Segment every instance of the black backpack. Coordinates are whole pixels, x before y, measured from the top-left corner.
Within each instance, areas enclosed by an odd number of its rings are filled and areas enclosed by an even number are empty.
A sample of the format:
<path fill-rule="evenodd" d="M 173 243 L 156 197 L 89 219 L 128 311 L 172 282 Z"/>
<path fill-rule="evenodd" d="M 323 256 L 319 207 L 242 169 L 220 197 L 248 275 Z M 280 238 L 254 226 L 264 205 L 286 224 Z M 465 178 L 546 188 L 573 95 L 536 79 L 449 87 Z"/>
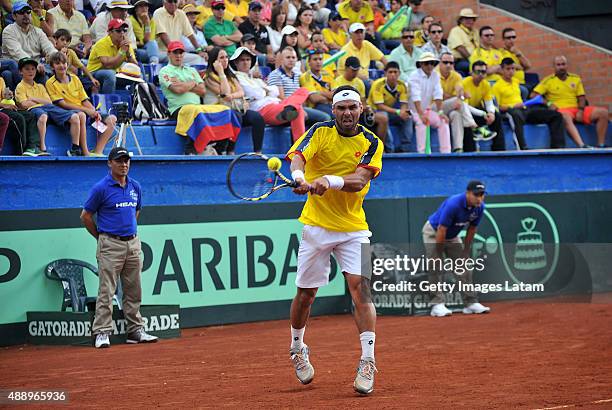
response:
<path fill-rule="evenodd" d="M 166 106 L 162 102 L 157 93 L 154 85 L 150 83 L 138 83 L 134 89 L 133 94 L 133 118 L 137 120 L 168 119 L 170 114 Z"/>

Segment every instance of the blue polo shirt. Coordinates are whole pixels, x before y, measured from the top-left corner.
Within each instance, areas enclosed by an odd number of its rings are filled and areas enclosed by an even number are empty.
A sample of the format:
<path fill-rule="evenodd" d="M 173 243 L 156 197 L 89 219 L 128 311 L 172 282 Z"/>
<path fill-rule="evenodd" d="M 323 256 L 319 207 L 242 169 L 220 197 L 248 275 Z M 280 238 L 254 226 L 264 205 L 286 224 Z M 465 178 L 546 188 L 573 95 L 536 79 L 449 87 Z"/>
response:
<path fill-rule="evenodd" d="M 142 202 L 141 201 L 142 196 L 140 184 L 132 178 L 126 177 L 126 184 L 124 188 L 116 181 L 112 177 L 110 173 L 107 176 L 94 185 L 86 202 L 83 207 L 86 211 L 97 215 L 97 227 L 99 232 L 122 236 L 136 235 L 137 231 L 136 212 L 141 209 Z"/>
<path fill-rule="evenodd" d="M 436 231 L 439 225 L 447 227 L 446 239 L 451 239 L 457 236 L 465 226 L 478 226 L 485 208 L 484 202 L 478 207 L 467 207 L 466 193 L 461 193 L 447 198 L 437 210 L 436 212 L 429 216 L 428 221 Z"/>

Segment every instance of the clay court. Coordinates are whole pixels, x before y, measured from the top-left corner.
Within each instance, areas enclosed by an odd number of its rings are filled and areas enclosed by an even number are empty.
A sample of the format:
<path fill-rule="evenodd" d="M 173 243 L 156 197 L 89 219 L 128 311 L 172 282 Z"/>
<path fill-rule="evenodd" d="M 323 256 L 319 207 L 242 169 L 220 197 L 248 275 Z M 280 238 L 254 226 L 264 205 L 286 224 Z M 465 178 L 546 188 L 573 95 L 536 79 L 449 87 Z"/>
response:
<path fill-rule="evenodd" d="M 419 317 L 379 317 L 376 355 L 378 370 L 374 394 L 364 398 L 353 392 L 352 385 L 360 348 L 352 317 L 348 315 L 312 318 L 308 325 L 305 340 L 312 350 L 311 359 L 317 373 L 313 383 L 302 387 L 295 378 L 288 356 L 288 321 L 276 321 L 183 330 L 181 339 L 164 340 L 154 345 L 113 345 L 110 349 L 98 350 L 82 347 L 50 347 L 16 346 L 0 350 L 0 388 L 43 389 L 67 389 L 70 408 L 152 408 L 156 407 L 187 408 L 219 407 L 242 408 L 298 407 L 449 408 L 558 408 L 564 407 L 612 408 L 612 313 L 608 303 L 562 303 L 556 304 L 504 302 L 492 304 L 493 314 L 441 318 Z"/>

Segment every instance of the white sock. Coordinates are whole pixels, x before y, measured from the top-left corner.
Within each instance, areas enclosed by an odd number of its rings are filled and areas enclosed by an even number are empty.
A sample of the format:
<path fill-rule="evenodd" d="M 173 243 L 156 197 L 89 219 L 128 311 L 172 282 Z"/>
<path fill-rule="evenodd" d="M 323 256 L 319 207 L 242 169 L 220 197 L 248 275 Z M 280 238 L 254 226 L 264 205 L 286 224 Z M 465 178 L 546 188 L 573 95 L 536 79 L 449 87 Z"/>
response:
<path fill-rule="evenodd" d="M 360 340 L 362 348 L 362 352 L 361 359 L 369 358 L 374 359 L 375 336 L 375 332 L 367 331 L 360 334 Z"/>
<path fill-rule="evenodd" d="M 305 329 L 305 327 L 304 327 L 300 329 L 295 329 L 291 326 L 291 349 L 301 349 L 301 348 L 303 344 L 303 340 Z"/>

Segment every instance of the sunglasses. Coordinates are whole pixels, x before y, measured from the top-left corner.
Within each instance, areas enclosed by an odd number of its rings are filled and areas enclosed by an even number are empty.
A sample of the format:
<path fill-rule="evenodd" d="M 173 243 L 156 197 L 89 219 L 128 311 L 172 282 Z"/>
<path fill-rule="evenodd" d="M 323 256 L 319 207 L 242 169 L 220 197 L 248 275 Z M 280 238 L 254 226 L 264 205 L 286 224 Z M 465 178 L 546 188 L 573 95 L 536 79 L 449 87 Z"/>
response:
<path fill-rule="evenodd" d="M 513 36 L 507 36 L 503 38 L 506 39 L 513 39 L 513 40 L 517 38 L 517 36 L 515 35 Z"/>
<path fill-rule="evenodd" d="M 416 37 L 413 35 L 406 35 L 401 37 L 403 39 L 413 39 Z"/>
<path fill-rule="evenodd" d="M 443 32 L 443 30 L 434 30 L 430 31 L 430 34 L 442 34 Z"/>
<path fill-rule="evenodd" d="M 171 3 L 178 3 L 178 0 L 166 0 L 166 2 Z"/>
<path fill-rule="evenodd" d="M 442 64 L 450 65 L 454 65 L 455 64 L 454 61 L 441 61 Z"/>
<path fill-rule="evenodd" d="M 474 70 L 474 73 L 477 74 L 482 75 L 486 75 L 487 71 L 488 70 Z"/>
<path fill-rule="evenodd" d="M 173 50 L 171 53 L 175 55 L 180 55 L 184 54 L 184 50 Z"/>
<path fill-rule="evenodd" d="M 128 28 L 121 28 L 117 29 L 113 29 L 112 31 L 114 31 L 116 33 L 126 33 L 128 32 Z"/>
<path fill-rule="evenodd" d="M 211 9 L 215 10 L 225 10 L 225 6 L 216 6 Z"/>
<path fill-rule="evenodd" d="M 22 15 L 27 14 L 31 14 L 32 11 L 29 9 L 24 9 L 26 10 L 21 10 L 15 13 L 15 14 Z"/>

